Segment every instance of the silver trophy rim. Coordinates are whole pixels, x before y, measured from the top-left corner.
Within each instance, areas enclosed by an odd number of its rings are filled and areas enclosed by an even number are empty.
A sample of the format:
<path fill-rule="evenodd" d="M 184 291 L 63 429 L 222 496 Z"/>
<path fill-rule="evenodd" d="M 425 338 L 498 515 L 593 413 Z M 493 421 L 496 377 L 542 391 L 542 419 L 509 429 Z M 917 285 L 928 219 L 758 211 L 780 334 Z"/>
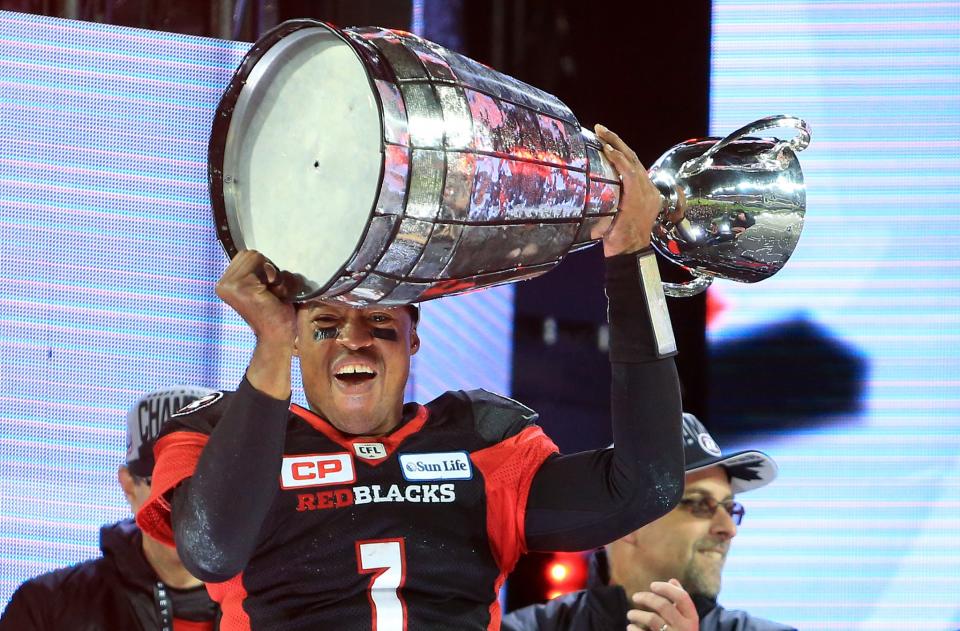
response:
<path fill-rule="evenodd" d="M 225 181 L 224 174 L 230 163 L 230 154 L 240 132 L 232 128 L 236 113 L 245 111 L 259 82 L 248 81 L 256 68 L 264 76 L 270 69 L 270 64 L 282 51 L 276 47 L 292 43 L 287 37 L 305 29 L 322 29 L 346 44 L 359 61 L 363 69 L 382 122 L 385 111 L 371 72 L 370 63 L 378 65 L 378 70 L 393 78 L 392 70 L 385 70 L 387 65 L 362 54 L 357 44 L 338 27 L 321 21 L 306 18 L 287 21 L 271 29 L 255 43 L 236 70 L 216 109 L 208 146 L 208 176 L 210 197 L 218 241 L 230 260 L 241 250 L 245 249 L 236 210 L 229 195 L 225 194 L 225 187 L 232 183 Z M 351 253 L 322 285 L 309 278 L 293 298 L 292 302 L 302 302 L 323 296 L 326 291 L 347 273 L 347 267 L 359 251 L 370 229 L 377 201 L 375 196 L 367 221 Z M 381 189 L 385 168 L 385 156 L 381 150 L 379 172 L 376 190 Z M 380 125 L 380 145 L 385 143 L 383 126 Z"/>

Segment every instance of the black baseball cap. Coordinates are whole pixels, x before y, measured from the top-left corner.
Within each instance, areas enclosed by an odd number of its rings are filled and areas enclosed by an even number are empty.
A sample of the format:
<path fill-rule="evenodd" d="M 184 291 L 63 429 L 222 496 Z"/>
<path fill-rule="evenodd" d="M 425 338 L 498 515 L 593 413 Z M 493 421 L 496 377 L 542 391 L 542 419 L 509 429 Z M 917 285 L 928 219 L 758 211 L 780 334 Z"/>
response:
<path fill-rule="evenodd" d="M 683 413 L 682 427 L 685 461 L 685 473 L 691 473 L 715 466 L 721 466 L 728 472 L 732 490 L 735 494 L 759 488 L 772 482 L 777 476 L 778 468 L 774 460 L 765 453 L 754 450 L 740 451 L 723 456 L 719 446 L 695 415 L 688 413 Z"/>
<path fill-rule="evenodd" d="M 164 388 L 143 395 L 130 408 L 127 415 L 127 450 L 126 463 L 129 470 L 135 476 L 145 478 L 152 476 L 154 464 L 153 447 L 163 426 L 173 413 L 190 403 L 215 391 L 197 386 L 183 385 Z"/>

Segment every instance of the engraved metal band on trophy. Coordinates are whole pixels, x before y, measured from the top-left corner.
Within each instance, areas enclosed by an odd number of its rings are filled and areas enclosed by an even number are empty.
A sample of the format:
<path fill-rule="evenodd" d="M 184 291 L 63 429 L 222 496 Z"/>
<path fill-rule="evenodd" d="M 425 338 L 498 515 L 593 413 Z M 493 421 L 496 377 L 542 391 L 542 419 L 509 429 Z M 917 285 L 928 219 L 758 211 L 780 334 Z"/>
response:
<path fill-rule="evenodd" d="M 296 20 L 282 24 L 259 40 L 238 70 L 219 107 L 210 140 L 210 185 L 218 235 L 229 256 L 241 248 L 257 249 L 283 269 L 299 274 L 304 283 L 296 299 L 334 299 L 353 304 L 406 304 L 536 276 L 553 268 L 570 252 L 591 244 L 617 213 L 622 188 L 617 173 L 603 155 L 598 141 L 558 98 L 412 34 L 375 27 L 340 29 L 312 20 Z M 687 162 L 708 152 L 718 139 L 686 143 L 673 148 L 654 166 L 654 180 L 675 207 L 677 194 L 669 179 L 694 203 L 675 226 L 665 220 L 655 231 L 654 243 L 660 252 L 704 277 L 722 276 L 750 282 L 756 279 L 733 264 L 740 244 L 756 245 L 747 254 L 757 259 L 772 237 L 767 227 L 776 223 L 787 196 L 774 193 L 770 200 L 726 199 L 723 188 L 760 162 L 781 164 L 791 185 L 800 189 L 800 202 L 789 207 L 802 218 L 802 177 L 790 146 L 750 145 L 755 153 L 749 160 L 744 149 L 754 140 L 726 138 L 697 172 L 685 178 L 677 176 Z M 762 176 L 744 178 L 758 189 L 770 186 L 772 169 Z M 753 276 L 771 275 L 782 264 L 772 260 Z M 777 251 L 784 262 L 792 247 L 787 238 Z M 692 237 L 715 230 L 717 239 Z M 698 217 L 712 210 L 719 214 L 702 221 Z M 751 216 L 736 224 L 741 209 Z"/>

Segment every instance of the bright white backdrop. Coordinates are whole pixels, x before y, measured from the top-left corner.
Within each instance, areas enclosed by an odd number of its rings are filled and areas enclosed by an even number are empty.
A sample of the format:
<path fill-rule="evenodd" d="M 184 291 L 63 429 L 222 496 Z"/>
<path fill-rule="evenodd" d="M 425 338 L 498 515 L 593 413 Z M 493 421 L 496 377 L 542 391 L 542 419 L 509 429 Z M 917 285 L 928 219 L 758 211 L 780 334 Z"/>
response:
<path fill-rule="evenodd" d="M 145 390 L 182 383 L 232 389 L 238 383 L 252 349 L 253 337 L 244 324 L 214 297 L 213 285 L 227 262 L 215 237 L 207 193 L 206 150 L 210 124 L 219 97 L 250 44 L 0 12 L 0 365 L 0 609 L 21 580 L 98 554 L 98 526 L 129 515 L 115 475 L 126 454 L 124 433 L 126 408 Z M 424 402 L 449 388 L 482 387 L 505 393 L 509 390 L 513 292 L 507 287 L 429 303 L 423 308 L 422 350 L 415 358 L 408 396 Z"/>
<path fill-rule="evenodd" d="M 862 414 L 837 415 L 815 429 L 770 433 L 743 440 L 766 448 L 782 466 L 777 483 L 742 498 L 749 509 L 729 561 L 721 602 L 807 629 L 960 629 L 960 281 L 960 2 L 905 2 L 714 0 L 710 133 L 720 136 L 755 118 L 784 112 L 806 119 L 814 129 L 812 146 L 800 155 L 808 186 L 807 223 L 794 257 L 780 274 L 758 286 L 714 285 L 716 302 L 725 305 L 708 333 L 713 344 L 729 342 L 755 326 L 770 325 L 801 314 L 866 359 L 869 377 Z"/>

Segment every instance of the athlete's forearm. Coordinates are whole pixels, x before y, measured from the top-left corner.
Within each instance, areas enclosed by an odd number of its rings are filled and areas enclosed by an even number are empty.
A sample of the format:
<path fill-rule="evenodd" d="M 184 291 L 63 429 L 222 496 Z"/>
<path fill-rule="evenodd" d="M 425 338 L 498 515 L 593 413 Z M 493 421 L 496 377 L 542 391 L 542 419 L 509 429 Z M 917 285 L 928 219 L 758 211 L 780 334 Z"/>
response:
<path fill-rule="evenodd" d="M 196 577 L 209 582 L 228 580 L 242 570 L 253 553 L 262 523 L 274 499 L 282 458 L 289 400 L 277 400 L 255 389 L 245 378 L 208 439 L 192 476 L 175 490 L 172 503 L 172 520 L 178 552 L 186 568 Z"/>
<path fill-rule="evenodd" d="M 658 358 L 658 350 L 663 348 L 654 332 L 642 290 L 635 256 L 623 255 L 607 259 L 607 292 L 609 299 L 611 355 L 611 411 L 615 449 L 598 450 L 549 459 L 541 467 L 533 481 L 526 511 L 525 531 L 528 548 L 535 550 L 581 550 L 606 544 L 668 512 L 679 499 L 683 484 L 683 455 L 680 431 L 681 406 L 678 377 L 672 357 Z"/>
<path fill-rule="evenodd" d="M 291 396 L 291 364 L 293 356 L 293 347 L 283 342 L 279 343 L 258 339 L 254 352 L 246 372 L 246 379 L 255 388 L 261 392 L 275 399 L 281 400 L 285 399 L 289 400 Z"/>

